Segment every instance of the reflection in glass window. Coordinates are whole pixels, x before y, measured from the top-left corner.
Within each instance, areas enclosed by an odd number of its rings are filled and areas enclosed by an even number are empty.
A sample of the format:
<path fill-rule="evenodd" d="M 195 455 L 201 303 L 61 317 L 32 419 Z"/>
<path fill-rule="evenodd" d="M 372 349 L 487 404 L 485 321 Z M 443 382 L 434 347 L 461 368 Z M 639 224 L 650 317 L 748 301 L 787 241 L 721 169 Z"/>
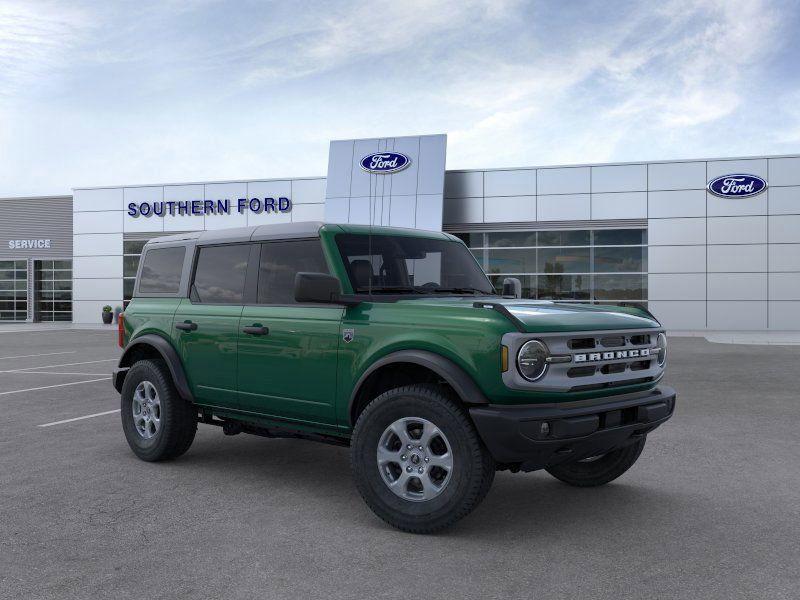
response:
<path fill-rule="evenodd" d="M 201 248 L 198 255 L 193 288 L 193 294 L 199 302 L 214 304 L 242 304 L 246 272 L 250 250 L 250 244 L 237 244 L 231 245 L 205 247 Z M 148 251 L 143 268 L 143 276 L 150 253 Z M 181 275 L 178 271 L 178 282 Z"/>
<path fill-rule="evenodd" d="M 645 272 L 647 251 L 646 247 L 634 246 L 632 247 L 598 247 L 594 249 L 594 271 L 606 273 L 631 272 Z"/>
<path fill-rule="evenodd" d="M 588 230 L 571 230 L 556 231 L 538 231 L 538 246 L 586 246 L 590 245 L 590 236 L 591 232 Z"/>
<path fill-rule="evenodd" d="M 492 249 L 487 252 L 488 256 L 488 262 L 487 269 L 488 273 L 512 273 L 519 274 L 536 272 L 536 249 L 500 250 Z"/>
<path fill-rule="evenodd" d="M 541 248 L 538 253 L 538 273 L 590 273 L 590 248 Z"/>
<path fill-rule="evenodd" d="M 258 304 L 295 304 L 294 288 L 295 278 L 298 272 L 328 273 L 328 268 L 323 254 L 320 240 L 285 241 L 264 243 L 261 248 L 259 276 L 258 281 Z"/>
<path fill-rule="evenodd" d="M 140 259 L 140 256 L 123 256 L 123 277 L 131 277 L 135 278 L 137 272 Z"/>
<path fill-rule="evenodd" d="M 487 245 L 491 247 L 534 247 L 537 245 L 536 240 L 536 232 L 506 232 L 502 233 L 487 233 Z"/>
<path fill-rule="evenodd" d="M 178 292 L 185 253 L 185 247 L 178 247 L 149 249 L 145 256 L 139 286 L 139 292 L 143 294 L 156 293 L 168 293 L 173 294 Z"/>
<path fill-rule="evenodd" d="M 591 300 L 590 283 L 591 275 L 539 275 L 537 279 L 538 283 L 538 298 L 552 300 Z"/>
<path fill-rule="evenodd" d="M 639 245 L 647 243 L 646 229 L 616 229 L 614 230 L 598 230 L 594 231 L 594 245 Z"/>
<path fill-rule="evenodd" d="M 642 300 L 646 299 L 647 281 L 647 275 L 594 275 L 594 295 L 596 300 Z"/>
<path fill-rule="evenodd" d="M 524 298 L 578 302 L 628 303 L 647 303 L 647 229 L 626 228 L 622 229 L 515 231 L 460 234 L 469 244 L 475 257 L 490 277 L 496 290 L 502 291 L 502 281 L 507 277 L 515 277 L 521 280 Z"/>

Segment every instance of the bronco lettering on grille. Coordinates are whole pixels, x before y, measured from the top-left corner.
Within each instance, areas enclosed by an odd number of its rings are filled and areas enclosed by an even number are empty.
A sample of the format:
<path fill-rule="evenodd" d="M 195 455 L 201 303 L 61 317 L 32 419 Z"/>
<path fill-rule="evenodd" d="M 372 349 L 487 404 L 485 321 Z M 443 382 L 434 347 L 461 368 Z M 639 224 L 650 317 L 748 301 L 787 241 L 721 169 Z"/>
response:
<path fill-rule="evenodd" d="M 615 360 L 631 358 L 650 357 L 650 348 L 644 348 L 642 349 L 636 349 L 617 351 L 598 352 L 578 354 L 574 355 L 574 363 L 589 362 L 594 362 L 610 360 Z"/>

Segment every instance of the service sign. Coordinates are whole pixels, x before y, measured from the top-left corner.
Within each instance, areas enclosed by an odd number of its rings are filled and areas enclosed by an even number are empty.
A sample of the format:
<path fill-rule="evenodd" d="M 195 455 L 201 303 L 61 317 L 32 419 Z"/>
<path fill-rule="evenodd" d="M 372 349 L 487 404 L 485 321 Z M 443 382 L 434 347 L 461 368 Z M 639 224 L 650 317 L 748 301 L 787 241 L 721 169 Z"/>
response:
<path fill-rule="evenodd" d="M 768 185 L 766 181 L 758 176 L 746 174 L 732 174 L 720 176 L 714 179 L 709 182 L 707 187 L 708 191 L 717 196 L 725 198 L 745 198 L 757 195 L 767 189 Z"/>
<path fill-rule="evenodd" d="M 17 239 L 15 240 L 8 240 L 8 245 L 9 249 L 47 249 L 51 248 L 51 239 Z"/>
<path fill-rule="evenodd" d="M 360 162 L 361 168 L 365 171 L 374 174 L 380 174 L 384 175 L 398 172 L 408 167 L 411 163 L 411 159 L 407 156 L 401 153 L 387 151 L 370 154 L 362 158 Z"/>

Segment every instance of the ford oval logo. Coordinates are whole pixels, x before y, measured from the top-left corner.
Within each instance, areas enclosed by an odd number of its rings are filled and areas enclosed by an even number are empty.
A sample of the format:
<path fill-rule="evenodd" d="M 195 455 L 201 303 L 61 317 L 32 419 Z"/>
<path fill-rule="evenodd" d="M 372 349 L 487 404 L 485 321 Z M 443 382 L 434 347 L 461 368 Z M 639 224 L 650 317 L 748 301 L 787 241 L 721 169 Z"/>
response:
<path fill-rule="evenodd" d="M 758 176 L 746 174 L 732 174 L 718 177 L 709 182 L 707 188 L 711 193 L 717 196 L 727 198 L 744 198 L 754 196 L 764 191 L 768 185 L 766 181 Z"/>
<path fill-rule="evenodd" d="M 360 162 L 361 168 L 369 173 L 380 174 L 390 174 L 395 173 L 404 169 L 410 165 L 411 159 L 407 156 L 401 153 L 387 151 L 370 154 L 362 158 Z"/>

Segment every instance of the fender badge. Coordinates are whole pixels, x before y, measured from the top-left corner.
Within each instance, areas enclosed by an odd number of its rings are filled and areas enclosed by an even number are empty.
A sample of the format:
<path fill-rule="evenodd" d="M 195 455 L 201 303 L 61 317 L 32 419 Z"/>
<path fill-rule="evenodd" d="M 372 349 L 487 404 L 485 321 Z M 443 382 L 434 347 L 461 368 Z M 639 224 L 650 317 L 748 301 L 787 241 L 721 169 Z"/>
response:
<path fill-rule="evenodd" d="M 342 336 L 345 343 L 349 343 L 354 339 L 355 333 L 354 329 L 350 328 L 346 328 L 348 329 L 343 329 L 343 333 Z"/>

